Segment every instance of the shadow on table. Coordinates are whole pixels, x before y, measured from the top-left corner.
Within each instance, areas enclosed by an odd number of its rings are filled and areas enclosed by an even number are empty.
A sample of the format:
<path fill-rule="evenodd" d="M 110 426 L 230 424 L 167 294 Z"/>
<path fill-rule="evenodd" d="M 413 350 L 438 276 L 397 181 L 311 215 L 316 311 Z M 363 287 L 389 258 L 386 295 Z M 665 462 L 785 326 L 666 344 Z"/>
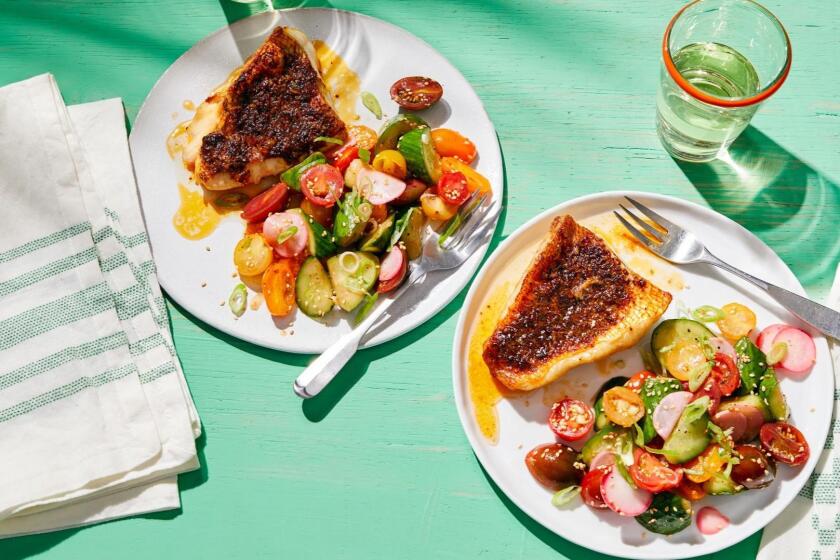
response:
<path fill-rule="evenodd" d="M 94 526 L 69 529 L 43 534 L 31 535 L 0 540 L 0 560 L 24 560 L 41 554 L 54 547 L 79 532 Z M 200 468 L 194 471 L 180 475 L 178 479 L 179 492 L 183 493 L 202 484 L 207 481 L 209 477 L 207 463 L 204 452 L 206 444 L 206 430 L 202 430 L 202 434 L 196 441 L 197 453 L 200 463 Z M 181 515 L 183 509 L 177 509 L 139 515 L 128 518 L 117 519 L 104 523 L 96 524 L 100 526 L 133 518 L 156 520 L 171 520 Z"/>
<path fill-rule="evenodd" d="M 837 234 L 839 216 L 836 209 L 840 206 L 840 186 L 822 173 L 816 170 L 754 127 L 750 125 L 725 154 L 712 162 L 700 164 L 675 161 L 682 171 L 712 208 L 738 222 L 774 248 L 804 284 L 826 286 L 830 285 L 840 257 L 840 238 Z"/>

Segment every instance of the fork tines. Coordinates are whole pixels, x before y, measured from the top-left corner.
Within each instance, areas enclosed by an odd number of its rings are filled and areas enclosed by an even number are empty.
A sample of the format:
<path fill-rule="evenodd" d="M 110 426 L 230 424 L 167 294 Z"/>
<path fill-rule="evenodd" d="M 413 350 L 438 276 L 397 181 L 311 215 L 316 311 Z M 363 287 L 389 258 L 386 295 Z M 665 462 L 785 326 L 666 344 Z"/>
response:
<path fill-rule="evenodd" d="M 613 213 L 626 229 L 643 244 L 650 249 L 663 242 L 671 230 L 678 229 L 675 225 L 663 217 L 634 199 L 630 197 L 625 197 L 636 209 L 653 222 L 653 226 L 621 203 L 620 207 L 638 227 L 634 226 L 623 216 L 619 212 L 615 211 Z M 646 234 L 639 230 L 640 227 Z"/>

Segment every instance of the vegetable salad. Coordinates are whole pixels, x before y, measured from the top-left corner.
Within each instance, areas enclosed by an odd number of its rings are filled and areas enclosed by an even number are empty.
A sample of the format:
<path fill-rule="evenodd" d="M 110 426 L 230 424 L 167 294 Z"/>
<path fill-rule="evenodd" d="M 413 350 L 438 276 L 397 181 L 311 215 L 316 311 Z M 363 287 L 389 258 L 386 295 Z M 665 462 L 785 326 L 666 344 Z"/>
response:
<path fill-rule="evenodd" d="M 245 285 L 260 285 L 269 312 L 278 318 L 290 314 L 296 306 L 311 317 L 321 318 L 336 307 L 348 312 L 366 313 L 379 295 L 395 290 L 407 276 L 408 262 L 421 256 L 424 228 L 427 221 L 455 223 L 459 208 L 476 192 L 490 192 L 490 182 L 469 165 L 478 157 L 474 143 L 456 131 L 443 128 L 433 130 L 420 116 L 403 112 L 386 122 L 378 134 L 366 126 L 348 126 L 348 140 L 320 136 L 321 149 L 281 174 L 280 181 L 249 200 L 243 200 L 241 216 L 247 224 L 244 235 L 234 249 L 233 261 L 240 275 L 248 281 L 235 287 L 229 299 L 230 310 L 238 317 L 246 311 L 248 293 Z M 429 89 L 435 82 L 424 78 L 411 98 L 412 83 L 395 84 L 395 92 L 414 109 L 426 108 L 442 96 Z"/>
<path fill-rule="evenodd" d="M 812 338 L 802 330 L 785 324 L 770 325 L 755 336 L 756 315 L 744 305 L 733 303 L 719 309 L 706 305 L 693 311 L 690 318 L 665 320 L 652 331 L 649 367 L 629 378 L 617 377 L 606 382 L 598 392 L 592 405 L 568 397 L 554 404 L 549 417 L 549 425 L 559 441 L 534 447 L 526 456 L 526 466 L 539 483 L 555 492 L 552 503 L 561 506 L 579 494 L 585 505 L 631 517 L 651 532 L 669 535 L 685 529 L 693 523 L 693 503 L 707 496 L 736 494 L 766 487 L 774 481 L 779 463 L 794 468 L 807 463 L 810 453 L 807 441 L 796 427 L 788 423 L 789 411 L 777 375 L 800 377 L 811 371 L 817 353 Z M 729 525 L 727 517 L 709 505 L 696 512 L 696 523 L 702 534 L 714 534 Z M 579 451 L 570 446 L 585 441 Z"/>

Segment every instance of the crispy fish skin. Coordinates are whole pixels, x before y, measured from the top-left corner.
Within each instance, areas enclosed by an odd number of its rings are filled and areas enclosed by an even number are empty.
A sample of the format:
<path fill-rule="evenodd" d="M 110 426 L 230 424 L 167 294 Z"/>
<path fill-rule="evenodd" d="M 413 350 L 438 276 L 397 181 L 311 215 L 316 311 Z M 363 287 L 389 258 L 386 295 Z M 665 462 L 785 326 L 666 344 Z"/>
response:
<path fill-rule="evenodd" d="M 299 31 L 278 26 L 269 37 L 230 78 L 226 84 L 211 94 L 196 115 L 215 111 L 215 121 L 211 131 L 189 131 L 202 135 L 197 157 L 193 163 L 197 181 L 208 189 L 221 190 L 256 184 L 265 177 L 278 174 L 319 148 L 317 136 L 346 138 L 346 127 L 333 108 L 329 94 L 317 68 L 317 63 L 304 47 L 309 46 L 308 39 Z M 189 158 L 185 156 L 185 163 L 190 164 Z"/>
<path fill-rule="evenodd" d="M 531 390 L 548 384 L 578 365 L 594 361 L 635 345 L 662 315 L 672 300 L 671 296 L 628 269 L 597 235 L 576 223 L 572 216 L 564 215 L 553 220 L 548 238 L 532 262 L 505 314 L 484 346 L 483 357 L 493 376 L 510 389 Z"/>

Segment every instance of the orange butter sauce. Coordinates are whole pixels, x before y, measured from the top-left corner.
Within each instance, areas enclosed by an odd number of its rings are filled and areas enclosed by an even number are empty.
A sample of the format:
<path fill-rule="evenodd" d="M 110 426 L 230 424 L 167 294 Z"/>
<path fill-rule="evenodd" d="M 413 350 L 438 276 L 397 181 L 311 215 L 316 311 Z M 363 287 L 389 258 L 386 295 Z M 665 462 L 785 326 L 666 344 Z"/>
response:
<path fill-rule="evenodd" d="M 342 120 L 348 123 L 359 120 L 359 116 L 356 111 L 357 102 L 360 92 L 361 82 L 359 76 L 346 63 L 343 58 L 330 49 L 323 41 L 315 40 L 313 44 L 321 69 L 321 73 L 325 84 L 332 95 L 334 108 Z"/>
<path fill-rule="evenodd" d="M 187 239 L 194 240 L 203 238 L 211 234 L 218 225 L 221 216 L 213 205 L 207 203 L 201 190 L 191 190 L 180 182 L 178 186 L 180 198 L 180 205 L 173 218 L 173 225 L 178 233 Z"/>

